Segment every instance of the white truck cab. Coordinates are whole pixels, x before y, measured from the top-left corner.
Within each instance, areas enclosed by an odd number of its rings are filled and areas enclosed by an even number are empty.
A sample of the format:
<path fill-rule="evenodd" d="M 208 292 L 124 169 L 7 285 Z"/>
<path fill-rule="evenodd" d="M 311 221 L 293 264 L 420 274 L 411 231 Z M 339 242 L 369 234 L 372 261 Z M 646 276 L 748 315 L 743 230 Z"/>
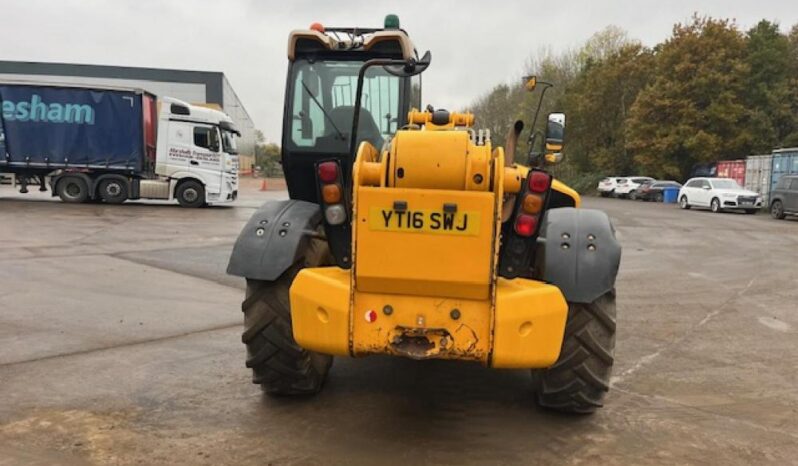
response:
<path fill-rule="evenodd" d="M 155 171 L 157 180 L 141 180 L 141 198 L 175 198 L 181 205 L 188 206 L 230 202 L 238 197 L 238 156 L 235 137 L 240 135 L 229 116 L 218 110 L 194 105 L 169 97 L 163 97 L 160 102 Z"/>

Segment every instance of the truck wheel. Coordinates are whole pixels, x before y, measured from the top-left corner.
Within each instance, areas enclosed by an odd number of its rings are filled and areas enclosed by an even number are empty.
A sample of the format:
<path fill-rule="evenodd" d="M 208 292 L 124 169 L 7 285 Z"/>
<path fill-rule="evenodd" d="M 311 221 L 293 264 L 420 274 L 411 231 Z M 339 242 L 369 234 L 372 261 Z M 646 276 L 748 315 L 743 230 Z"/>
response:
<path fill-rule="evenodd" d="M 175 196 L 182 207 L 197 208 L 205 205 L 205 191 L 202 184 L 193 180 L 189 180 L 181 183 L 176 190 Z"/>
<path fill-rule="evenodd" d="M 587 414 L 602 406 L 602 401 L 609 388 L 614 358 L 616 323 L 615 291 L 612 290 L 589 304 L 569 303 L 568 318 L 560 357 L 553 366 L 537 373 L 537 401 L 541 406 L 563 412 Z"/>
<path fill-rule="evenodd" d="M 266 281 L 247 279 L 246 298 L 242 304 L 244 315 L 244 329 L 242 340 L 247 346 L 246 366 L 253 370 L 253 383 L 260 384 L 263 391 L 270 395 L 307 395 L 317 393 L 322 387 L 332 362 L 332 356 L 308 351 L 299 346 L 293 338 L 289 301 L 289 288 L 297 273 L 305 266 L 315 266 L 330 263 L 327 245 L 320 241 L 313 241 L 308 249 L 305 261 L 294 266 L 285 272 L 275 281 Z"/>
<path fill-rule="evenodd" d="M 82 203 L 88 201 L 88 187 L 84 179 L 76 176 L 65 176 L 60 179 L 57 184 L 57 193 L 63 202 L 70 203 Z"/>
<path fill-rule="evenodd" d="M 99 186 L 99 195 L 102 200 L 110 204 L 122 204 L 128 197 L 128 191 L 126 181 L 119 179 L 106 179 L 101 182 Z"/>

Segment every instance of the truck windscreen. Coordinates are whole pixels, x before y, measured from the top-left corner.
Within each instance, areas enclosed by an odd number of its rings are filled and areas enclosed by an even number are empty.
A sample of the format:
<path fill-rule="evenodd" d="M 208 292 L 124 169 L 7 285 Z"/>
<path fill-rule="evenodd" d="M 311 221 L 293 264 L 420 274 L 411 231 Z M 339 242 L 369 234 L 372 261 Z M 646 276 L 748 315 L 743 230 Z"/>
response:
<path fill-rule="evenodd" d="M 334 153 L 347 153 L 352 128 L 358 73 L 363 63 L 359 61 L 313 61 L 298 59 L 292 67 L 291 84 L 292 88 L 290 144 L 293 150 Z M 384 138 L 396 131 L 400 120 L 400 106 L 401 78 L 388 74 L 383 68 L 373 67 L 366 72 L 363 88 L 362 104 L 358 132 L 358 141 L 368 141 L 379 149 L 383 145 Z"/>

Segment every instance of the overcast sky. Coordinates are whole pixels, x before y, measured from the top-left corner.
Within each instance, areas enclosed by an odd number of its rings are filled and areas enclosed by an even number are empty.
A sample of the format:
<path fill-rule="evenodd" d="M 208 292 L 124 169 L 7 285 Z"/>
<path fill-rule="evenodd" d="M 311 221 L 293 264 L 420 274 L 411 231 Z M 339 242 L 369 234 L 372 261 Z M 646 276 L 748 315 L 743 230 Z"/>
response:
<path fill-rule="evenodd" d="M 424 103 L 451 109 L 460 108 L 498 83 L 520 75 L 529 56 L 545 48 L 557 51 L 579 46 L 594 33 L 613 23 L 628 31 L 630 36 L 650 46 L 668 37 L 674 23 L 688 21 L 693 12 L 734 19 L 745 29 L 763 18 L 778 21 L 785 31 L 798 21 L 798 7 L 795 0 L 732 0 L 688 1 L 680 0 L 566 1 L 553 2 L 438 0 L 392 2 L 375 0 L 323 1 L 181 0 L 0 0 L 0 28 L 4 42 L 0 49 L 0 60 L 42 61 L 224 71 L 258 128 L 271 140 L 279 141 L 286 62 L 286 41 L 289 31 L 317 21 L 329 26 L 381 27 L 385 13 L 396 13 L 420 51 L 432 50 L 433 63 L 424 76 Z"/>

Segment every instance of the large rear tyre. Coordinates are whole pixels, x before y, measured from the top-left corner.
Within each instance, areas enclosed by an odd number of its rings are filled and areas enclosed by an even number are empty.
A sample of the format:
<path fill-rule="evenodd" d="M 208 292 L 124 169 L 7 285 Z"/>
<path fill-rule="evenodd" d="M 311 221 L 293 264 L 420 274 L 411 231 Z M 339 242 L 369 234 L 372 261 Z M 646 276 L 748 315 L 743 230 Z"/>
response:
<path fill-rule="evenodd" d="M 613 290 L 598 298 L 590 304 L 569 303 L 568 318 L 560 357 L 554 365 L 542 371 L 536 371 L 538 404 L 544 407 L 563 412 L 585 414 L 594 412 L 598 408 L 603 406 L 602 401 L 609 388 L 614 356 L 616 325 L 615 291 Z"/>
<path fill-rule="evenodd" d="M 87 184 L 83 178 L 76 176 L 64 176 L 57 182 L 56 192 L 63 202 L 70 203 L 81 203 L 86 202 L 89 198 L 88 188 Z"/>
<path fill-rule="evenodd" d="M 305 266 L 317 266 L 329 263 L 329 253 L 326 244 L 320 241 L 312 241 L 306 253 L 304 263 L 297 264 L 285 272 L 275 281 L 266 281 L 247 279 L 246 297 L 242 305 L 244 316 L 244 329 L 242 340 L 247 348 L 246 366 L 253 370 L 253 383 L 260 384 L 263 391 L 270 395 L 307 395 L 317 393 L 322 388 L 332 361 L 332 356 L 311 352 L 300 347 L 293 338 L 291 317 L 289 303 L 289 288 L 297 273 Z"/>

